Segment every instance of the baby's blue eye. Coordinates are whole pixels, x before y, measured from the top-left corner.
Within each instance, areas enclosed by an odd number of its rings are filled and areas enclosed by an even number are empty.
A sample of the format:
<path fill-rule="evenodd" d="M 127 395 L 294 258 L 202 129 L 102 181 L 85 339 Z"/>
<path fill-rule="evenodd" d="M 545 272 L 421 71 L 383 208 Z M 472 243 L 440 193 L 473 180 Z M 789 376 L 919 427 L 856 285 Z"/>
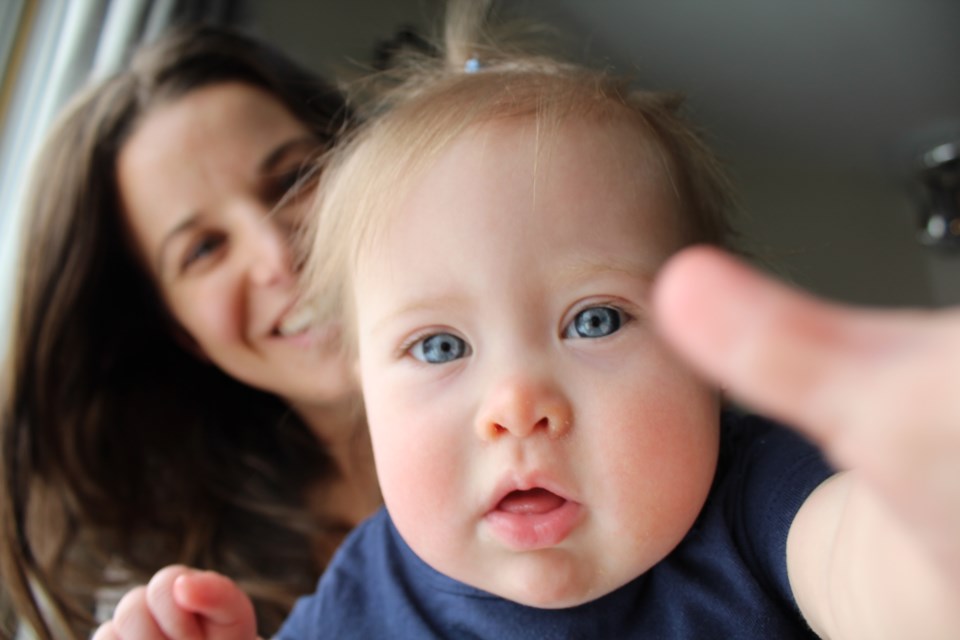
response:
<path fill-rule="evenodd" d="M 460 338 L 448 333 L 437 333 L 429 336 L 416 342 L 410 349 L 411 355 L 418 360 L 432 364 L 441 364 L 465 357 L 469 351 L 468 345 Z"/>
<path fill-rule="evenodd" d="M 600 306 L 589 308 L 579 312 L 570 324 L 564 329 L 564 338 L 598 338 L 610 335 L 619 330 L 622 325 L 622 311 L 613 307 Z"/>

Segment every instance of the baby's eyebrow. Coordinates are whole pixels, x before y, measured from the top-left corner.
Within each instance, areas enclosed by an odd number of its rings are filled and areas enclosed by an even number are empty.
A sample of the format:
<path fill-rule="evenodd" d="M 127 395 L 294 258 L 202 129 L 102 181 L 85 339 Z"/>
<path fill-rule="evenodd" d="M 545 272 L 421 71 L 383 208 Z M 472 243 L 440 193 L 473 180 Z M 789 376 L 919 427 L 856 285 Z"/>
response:
<path fill-rule="evenodd" d="M 577 282 L 608 273 L 625 275 L 631 278 L 641 280 L 646 289 L 652 286 L 659 264 L 645 264 L 640 261 L 633 261 L 609 259 L 597 260 L 586 259 L 574 261 L 562 267 L 558 275 L 563 281 Z"/>
<path fill-rule="evenodd" d="M 370 332 L 374 334 L 384 329 L 384 326 L 405 316 L 425 312 L 434 312 L 447 309 L 463 309 L 468 303 L 466 297 L 461 293 L 446 293 L 435 295 L 425 295 L 407 301 L 398 307 L 391 309 L 376 320 L 370 327 Z"/>
<path fill-rule="evenodd" d="M 560 267 L 557 274 L 557 282 L 560 287 L 572 286 L 598 276 L 612 274 L 626 277 L 639 282 L 644 292 L 648 291 L 652 286 L 659 264 L 651 260 L 575 259 Z M 380 315 L 370 326 L 370 334 L 376 334 L 383 330 L 385 326 L 409 315 L 420 313 L 459 309 L 466 309 L 470 304 L 470 298 L 462 292 L 452 291 L 418 296 L 410 299 Z"/>

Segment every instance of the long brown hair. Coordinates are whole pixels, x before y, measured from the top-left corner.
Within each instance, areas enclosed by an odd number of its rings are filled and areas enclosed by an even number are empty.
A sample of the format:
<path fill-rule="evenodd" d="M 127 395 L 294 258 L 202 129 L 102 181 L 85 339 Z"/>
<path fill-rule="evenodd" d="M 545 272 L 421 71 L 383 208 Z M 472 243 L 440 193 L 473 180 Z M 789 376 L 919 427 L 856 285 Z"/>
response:
<path fill-rule="evenodd" d="M 193 27 L 168 35 L 136 54 L 127 70 L 79 94 L 61 115 L 36 162 L 31 196 L 27 203 L 15 316 L 0 392 L 0 466 L 3 487 L 0 491 L 0 564 L 7 594 L 19 616 L 44 639 L 65 634 L 87 637 L 93 625 L 92 606 L 97 589 L 109 584 L 108 568 L 118 568 L 126 581 L 142 581 L 166 563 L 180 562 L 219 570 L 237 579 L 256 600 L 262 633 L 271 633 L 298 593 L 311 589 L 319 571 L 307 532 L 328 531 L 334 540 L 345 531 L 341 525 L 309 518 L 304 502 L 305 489 L 335 471 L 319 443 L 280 399 L 237 382 L 211 365 L 200 362 L 173 340 L 172 321 L 124 235 L 115 169 L 116 155 L 137 123 L 157 103 L 175 99 L 199 87 L 227 81 L 242 81 L 271 93 L 328 146 L 351 120 L 340 94 L 272 48 L 240 34 L 212 27 Z"/>

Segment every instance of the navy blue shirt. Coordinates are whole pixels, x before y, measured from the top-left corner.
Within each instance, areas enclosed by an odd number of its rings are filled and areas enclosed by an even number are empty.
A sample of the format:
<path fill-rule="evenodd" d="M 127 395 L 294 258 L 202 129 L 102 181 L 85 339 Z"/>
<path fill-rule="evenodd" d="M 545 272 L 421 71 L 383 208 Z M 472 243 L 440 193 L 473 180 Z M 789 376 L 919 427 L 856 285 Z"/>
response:
<path fill-rule="evenodd" d="M 321 579 L 316 594 L 301 599 L 277 637 L 283 640 L 323 638 L 509 639 L 574 638 L 703 638 L 768 639 L 816 638 L 799 615 L 788 581 L 786 563 L 786 540 L 791 522 L 807 495 L 832 473 L 816 449 L 795 434 L 759 418 L 723 416 L 719 465 L 710 494 L 695 524 L 675 550 L 645 574 L 608 595 L 573 608 L 545 610 L 517 604 L 443 576 L 419 559 L 400 537 L 385 510 L 381 510 L 350 534 Z"/>

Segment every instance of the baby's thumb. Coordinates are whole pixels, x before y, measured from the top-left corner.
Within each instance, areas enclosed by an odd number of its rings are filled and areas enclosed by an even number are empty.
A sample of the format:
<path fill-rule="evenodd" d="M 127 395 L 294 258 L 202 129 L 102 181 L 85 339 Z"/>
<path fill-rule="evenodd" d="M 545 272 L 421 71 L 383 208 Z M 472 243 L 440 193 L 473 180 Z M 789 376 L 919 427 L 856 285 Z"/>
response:
<path fill-rule="evenodd" d="M 195 614 L 207 640 L 256 640 L 256 621 L 253 607 L 249 598 L 234 582 L 222 575 L 212 572 L 195 572 L 178 577 L 173 586 L 173 594 L 177 604 Z"/>

